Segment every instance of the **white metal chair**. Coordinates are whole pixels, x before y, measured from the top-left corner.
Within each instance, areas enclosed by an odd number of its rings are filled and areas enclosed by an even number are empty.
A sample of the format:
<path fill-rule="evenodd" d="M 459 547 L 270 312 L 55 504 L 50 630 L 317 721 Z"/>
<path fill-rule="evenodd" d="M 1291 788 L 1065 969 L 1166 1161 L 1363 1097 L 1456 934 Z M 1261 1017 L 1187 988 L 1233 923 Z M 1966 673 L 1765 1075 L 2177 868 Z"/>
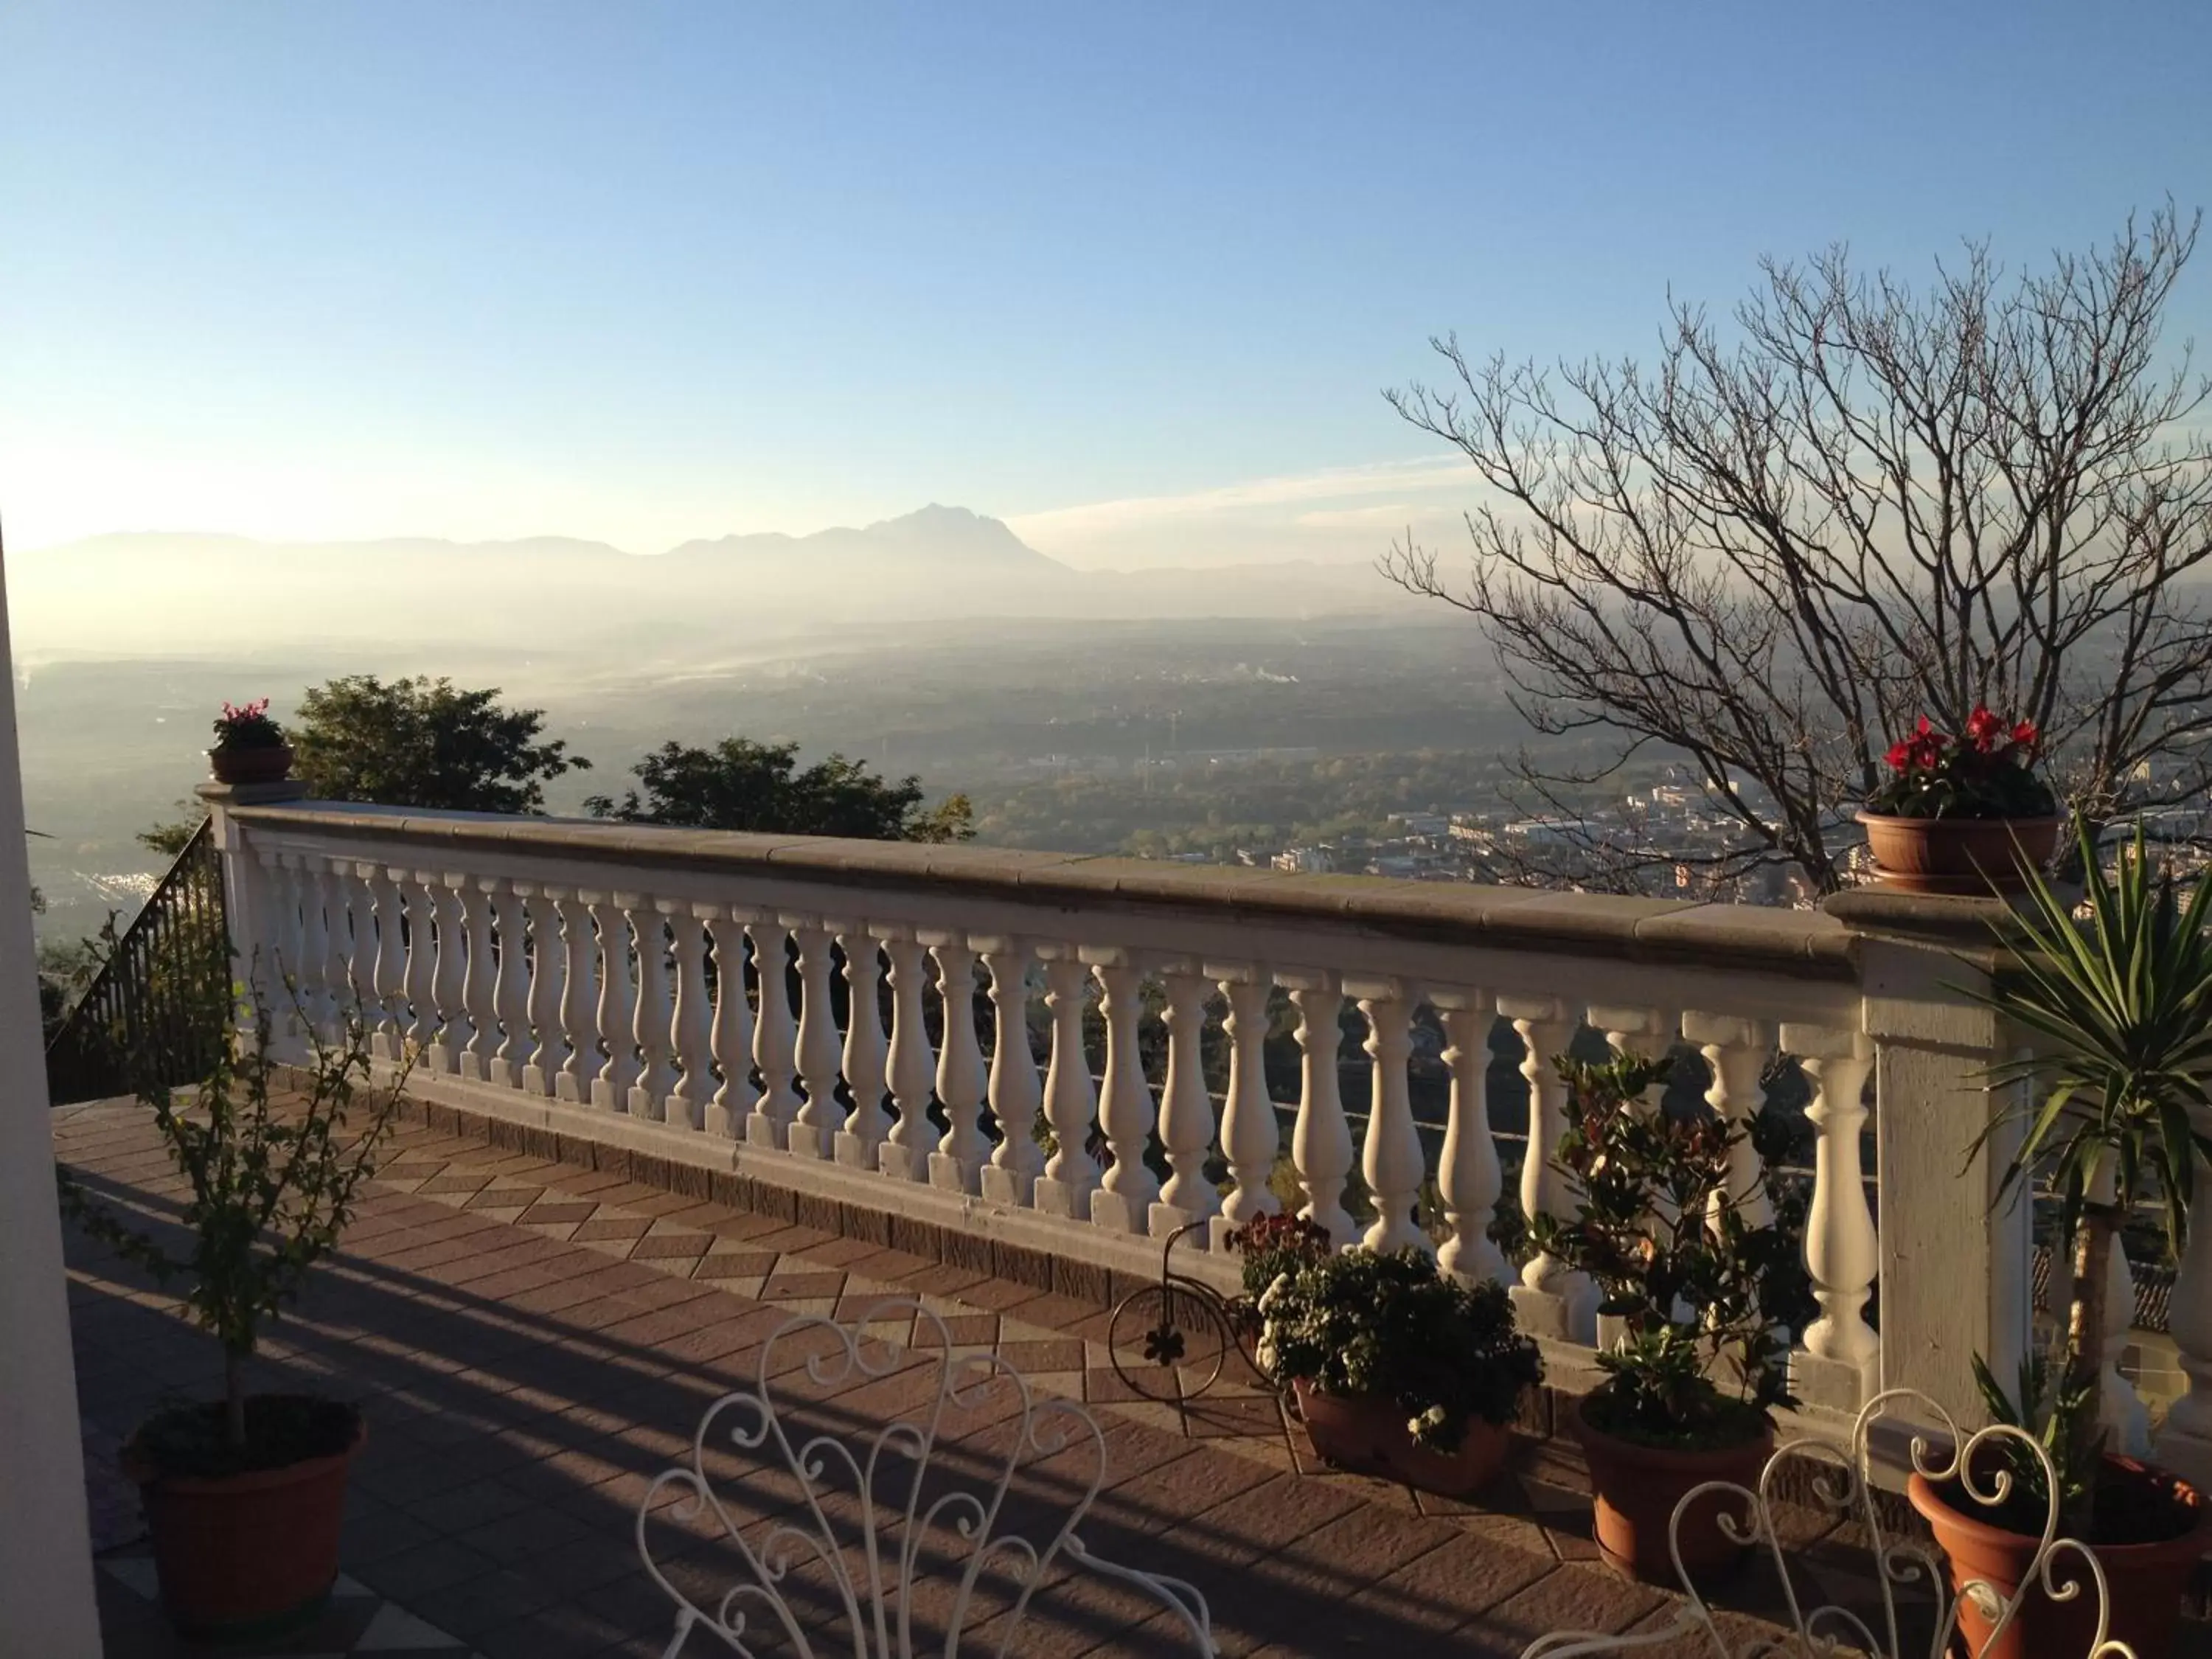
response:
<path fill-rule="evenodd" d="M 1026 1377 L 993 1352 L 956 1354 L 944 1320 L 915 1299 L 891 1298 L 866 1309 L 852 1324 L 802 1314 L 780 1326 L 762 1349 L 755 1384 L 718 1399 L 698 1423 L 689 1462 L 659 1474 L 641 1502 L 635 1534 L 648 1573 L 677 1605 L 668 1659 L 699 1635 L 709 1651 L 757 1656 L 853 1655 L 854 1659 L 913 1659 L 919 1641 L 954 1659 L 974 1623 L 989 1625 L 971 1651 L 1005 1656 L 1056 1565 L 1064 1565 L 1131 1586 L 1169 1612 L 1179 1647 L 1204 1656 L 1217 1655 L 1206 1599 L 1188 1583 L 1103 1560 L 1088 1551 L 1079 1531 L 1107 1478 L 1107 1447 L 1097 1421 L 1078 1402 L 1035 1395 Z M 917 1407 L 842 1433 L 800 1423 L 810 1410 L 836 1414 L 836 1405 L 791 1401 L 775 1379 L 799 1375 L 824 1392 L 896 1376 L 919 1360 L 935 1371 Z M 1026 1533 L 1007 1503 L 1018 1477 L 1048 1458 L 1076 1464 L 1076 1480 L 1059 1476 L 1063 1515 Z M 997 1417 L 988 1454 L 957 1453 L 940 1437 L 955 1421 L 1010 1402 L 993 1389 L 1012 1389 L 1012 1413 Z M 716 1559 L 709 1573 L 655 1556 L 653 1534 L 673 1526 L 696 1543 L 704 1533 Z M 743 1517 L 732 1512 L 749 1478 L 781 1492 L 781 1511 Z M 688 1594 L 671 1576 L 712 1577 L 719 1595 Z M 981 1480 L 965 1480 L 946 1464 L 987 1455 Z M 870 1334 L 887 1328 L 912 1328 L 916 1342 L 903 1349 Z M 744 1468 L 718 1480 L 709 1468 L 734 1456 Z M 1036 1515 L 1041 1501 L 1024 1488 L 1013 1509 Z M 803 1571 L 813 1610 L 792 1605 Z M 996 1594 L 978 1606 L 975 1592 L 988 1574 Z"/>
<path fill-rule="evenodd" d="M 1730 1492 L 1748 1499 L 1749 1524 L 1741 1528 L 1725 1510 L 1717 1519 L 1729 1536 L 1768 1550 L 1784 1589 L 1796 1642 L 1756 1642 L 1759 1653 L 1814 1657 L 1848 1649 L 1890 1659 L 1907 1659 L 1895 1590 L 1905 1585 L 1933 1600 L 1930 1659 L 1950 1653 L 1960 1616 L 1946 1563 L 1932 1546 L 1887 1534 L 1872 1496 L 1871 1443 L 1876 1425 L 1909 1401 L 1918 1408 L 1914 1422 L 1940 1423 L 1948 1455 L 1930 1446 L 1930 1430 L 1912 1427 L 1909 1451 L 1913 1468 L 1932 1482 L 1960 1479 L 1981 1500 L 2002 1501 L 2010 1477 L 1975 1462 L 1976 1449 L 2001 1437 L 2027 1445 L 2042 1465 L 2050 1500 L 2042 1544 L 2021 1585 L 2008 1601 L 1985 1581 L 1968 1581 L 1961 1589 L 1990 1626 L 1976 1655 L 1990 1652 L 2027 1616 L 2026 1607 L 2039 1586 L 2056 1601 L 2094 1594 L 2096 1609 L 2095 1634 L 2082 1659 L 2137 1659 L 2127 1644 L 2106 1638 L 2110 1600 L 2102 1569 L 2086 1545 L 2057 1535 L 2059 1496 L 2051 1458 L 2033 1437 L 2016 1428 L 1996 1425 L 1966 1436 L 1940 1406 L 1916 1390 L 1883 1392 L 1867 1403 L 1854 1422 L 1848 1451 L 1825 1439 L 1801 1438 L 1780 1445 L 1762 1472 L 1757 1492 L 1724 1481 L 1695 1486 L 1677 1504 L 1670 1524 L 1670 1547 L 1687 1601 L 1665 1628 L 1626 1635 L 1567 1632 L 1543 1636 L 1525 1649 L 1521 1659 L 1584 1659 L 1585 1656 L 1626 1654 L 1703 1635 L 1717 1659 L 1741 1659 L 1722 1633 L 1713 1611 L 1680 1565 L 1680 1528 L 1690 1506 L 1708 1492 Z M 1805 1607 L 1782 1545 L 1772 1508 L 1776 1480 L 1793 1460 L 1815 1466 L 1810 1488 L 1817 1504 L 1834 1516 L 1855 1519 L 1864 1529 L 1875 1567 L 1883 1628 L 1877 1632 L 1854 1610 L 1833 1605 Z"/>

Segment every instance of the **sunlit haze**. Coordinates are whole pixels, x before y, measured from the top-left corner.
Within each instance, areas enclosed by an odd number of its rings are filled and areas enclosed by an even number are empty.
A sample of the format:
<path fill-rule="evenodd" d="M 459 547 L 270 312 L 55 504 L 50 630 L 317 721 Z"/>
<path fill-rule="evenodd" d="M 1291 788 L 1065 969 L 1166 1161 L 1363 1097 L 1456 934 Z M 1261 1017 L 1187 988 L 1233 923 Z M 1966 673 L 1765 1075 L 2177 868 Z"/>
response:
<path fill-rule="evenodd" d="M 1474 349 L 1557 356 L 1648 348 L 1669 293 L 1728 304 L 1767 252 L 1796 256 L 1834 240 L 1923 276 L 1929 256 L 1984 234 L 2014 263 L 2108 234 L 2130 209 L 2203 197 L 2208 12 L 2193 0 L 2096 16 L 2076 6 L 1115 6 L 152 4 L 18 0 L 0 11 L 0 515 L 19 550 L 125 530 L 222 532 L 283 541 L 572 536 L 653 554 L 698 537 L 867 524 L 941 501 L 1002 519 L 1036 550 L 1079 568 L 1371 559 L 1400 529 L 1447 530 L 1469 496 L 1463 471 L 1395 419 L 1377 392 L 1429 372 L 1429 335 L 1455 328 Z M 2176 297 L 2175 332 L 2202 334 L 2212 302 L 2201 280 Z"/>

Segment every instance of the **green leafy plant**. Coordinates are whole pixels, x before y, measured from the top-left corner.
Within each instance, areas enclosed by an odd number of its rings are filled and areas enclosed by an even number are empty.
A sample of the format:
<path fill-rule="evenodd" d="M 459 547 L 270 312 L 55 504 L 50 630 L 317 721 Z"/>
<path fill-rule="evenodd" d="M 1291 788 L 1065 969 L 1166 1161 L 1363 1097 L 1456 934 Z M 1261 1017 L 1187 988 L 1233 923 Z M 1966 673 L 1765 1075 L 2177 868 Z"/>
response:
<path fill-rule="evenodd" d="M 213 1067 L 186 1099 L 155 1086 L 139 1094 L 189 1191 L 179 1220 L 187 1235 L 184 1248 L 125 1218 L 64 1168 L 60 1191 L 64 1211 L 88 1232 L 167 1285 L 182 1280 L 186 1314 L 220 1344 L 226 1368 L 219 1449 L 198 1446 L 193 1413 L 167 1426 L 170 1439 L 190 1449 L 201 1474 L 290 1462 L 282 1445 L 295 1410 L 266 1412 L 251 1439 L 244 1372 L 262 1331 L 298 1295 L 310 1271 L 336 1249 L 393 1122 L 398 1090 L 367 1094 L 369 1064 L 368 1027 L 357 1016 L 348 1020 L 340 1041 L 315 1043 L 305 1084 L 295 1091 L 279 1074 L 270 1010 L 256 1001 L 241 1043 L 224 1047 Z"/>
<path fill-rule="evenodd" d="M 2015 1390 L 2008 1394 L 1980 1354 L 1972 1358 L 1977 1387 L 1991 1422 L 2022 1431 L 2043 1447 L 2058 1474 L 2062 1514 L 2093 1502 L 2101 1447 L 2095 1429 L 2098 1390 L 2068 1375 L 2041 1352 L 2033 1352 L 2021 1360 Z M 2018 1510 L 2025 1529 L 2039 1532 L 2049 1512 L 2050 1486 L 2044 1464 L 2026 1444 L 2006 1436 L 1986 1443 L 2012 1477 L 2008 1506 Z"/>
<path fill-rule="evenodd" d="M 1324 1237 L 1319 1251 L 1284 1240 L 1277 1274 L 1258 1297 L 1258 1364 L 1280 1383 L 1299 1380 L 1339 1398 L 1387 1398 L 1407 1413 L 1408 1433 L 1424 1448 L 1447 1452 L 1458 1449 L 1473 1419 L 1501 1425 L 1515 1418 L 1522 1393 L 1541 1379 L 1542 1365 L 1534 1342 L 1517 1334 L 1506 1290 L 1492 1281 L 1469 1285 L 1441 1274 L 1432 1256 L 1413 1247 L 1382 1254 L 1361 1248 L 1330 1252 Z"/>
<path fill-rule="evenodd" d="M 1881 815 L 1916 818 L 1996 818 L 2048 817 L 2057 811 L 2055 797 L 2034 769 L 2042 737 L 2032 721 L 2009 721 L 1978 704 L 1958 737 L 1938 730 L 1924 714 L 1911 734 L 1894 743 L 1885 757 L 1888 775 L 1866 800 L 1867 811 Z"/>
<path fill-rule="evenodd" d="M 1553 1062 L 1569 1090 L 1568 1123 L 1553 1156 L 1576 1202 L 1572 1219 L 1538 1213 L 1530 1224 L 1536 1247 L 1594 1279 L 1604 1295 L 1598 1311 L 1624 1321 L 1623 1340 L 1597 1357 L 1607 1376 L 1583 1405 L 1592 1426 L 1628 1440 L 1663 1447 L 1718 1447 L 1749 1440 L 1770 1422 L 1772 1409 L 1796 1403 L 1788 1389 L 1786 1318 L 1802 1291 L 1795 1241 L 1772 1223 L 1754 1224 L 1746 1212 L 1758 1191 L 1733 1188 L 1734 1151 L 1753 1129 L 1716 1115 L 1677 1118 L 1644 1104 L 1646 1090 L 1667 1081 L 1670 1062 L 1625 1056 L 1595 1064 L 1562 1055 Z M 1714 1381 L 1716 1371 L 1734 1379 L 1731 1391 Z"/>
<path fill-rule="evenodd" d="M 2141 828 L 2108 872 L 2087 830 L 2078 832 L 2087 921 L 2077 921 L 2074 900 L 2032 872 L 2008 963 L 1976 997 L 2035 1040 L 2033 1055 L 1990 1068 L 1989 1081 L 2011 1097 L 1973 1143 L 1969 1162 L 2002 1136 L 2019 1138 L 1997 1184 L 1996 1204 L 2015 1200 L 2039 1173 L 2047 1176 L 2059 1198 L 2061 1243 L 2073 1256 L 2073 1296 L 2063 1331 L 2058 1397 L 2085 1393 L 2094 1401 L 2105 1360 L 2106 1290 L 2111 1252 L 2136 1200 L 2155 1200 L 2176 1256 L 2185 1249 L 2197 1158 L 2212 1155 L 2212 1139 L 2197 1131 L 2191 1115 L 2212 1110 L 2212 871 L 2202 874 L 2185 893 L 2154 865 Z M 2100 1431 L 2094 1410 L 2073 1414 L 2062 1468 L 2097 1468 Z M 2088 1537 L 2094 1492 L 2071 1490 L 2061 1516 L 2075 1536 Z"/>
<path fill-rule="evenodd" d="M 280 726 L 269 715 L 269 700 L 265 697 L 240 706 L 224 702 L 222 713 L 212 724 L 217 747 L 230 750 L 266 749 L 282 746 L 286 738 Z"/>

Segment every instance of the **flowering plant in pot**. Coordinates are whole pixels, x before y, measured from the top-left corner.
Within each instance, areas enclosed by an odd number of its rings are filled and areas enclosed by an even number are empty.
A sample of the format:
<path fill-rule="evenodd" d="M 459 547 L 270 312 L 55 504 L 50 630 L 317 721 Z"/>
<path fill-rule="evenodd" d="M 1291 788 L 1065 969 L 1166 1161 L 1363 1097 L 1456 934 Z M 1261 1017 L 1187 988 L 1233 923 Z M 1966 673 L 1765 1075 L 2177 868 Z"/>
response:
<path fill-rule="evenodd" d="M 289 773 L 295 757 L 280 725 L 269 714 L 269 700 L 264 697 L 240 706 L 226 702 L 212 728 L 217 741 L 208 751 L 212 773 L 219 781 L 233 785 L 282 781 Z"/>
<path fill-rule="evenodd" d="M 2205 1546 L 2206 1497 L 2185 1481 L 2107 1450 L 2098 1411 L 2106 1364 L 2107 1277 L 2124 1224 L 2138 1200 L 2155 1203 L 2177 1257 L 2185 1243 L 2197 1164 L 2212 1148 L 2201 1127 L 2212 1111 L 2212 874 L 2201 875 L 2185 894 L 2158 872 L 2141 830 L 2109 872 L 2087 831 L 2079 836 L 2088 921 L 2076 921 L 2074 899 L 2032 874 L 2008 963 L 1978 996 L 2035 1043 L 2034 1056 L 1993 1068 L 1990 1079 L 2012 1102 L 1974 1143 L 1979 1155 L 2000 1133 L 2020 1137 L 1998 1183 L 1997 1202 L 2016 1201 L 2033 1180 L 2047 1179 L 2059 1200 L 2059 1241 L 2070 1255 L 2072 1291 L 2052 1352 L 2031 1354 L 2009 1395 L 1985 1364 L 1977 1370 L 1992 1419 L 2021 1425 L 2042 1440 L 2059 1473 L 2056 1505 L 2039 1464 L 2024 1447 L 1989 1441 L 2003 1464 L 1939 1485 L 1915 1474 L 1907 1492 L 1950 1557 L 1955 1582 L 1984 1581 L 2009 1601 L 2040 1549 L 2047 1522 L 2092 1548 L 2111 1589 L 2112 1634 L 2142 1655 L 2170 1650 L 2184 1585 Z M 1996 1631 L 1962 1593 L 1961 1620 L 1970 1640 L 1999 1656 L 2084 1651 L 2099 1599 L 2085 1583 L 2079 1595 L 2053 1600 L 2036 1591 L 2008 1626 Z M 2043 1586 L 2085 1577 L 2077 1559 L 2053 1557 Z"/>
<path fill-rule="evenodd" d="M 1856 816 L 1867 831 L 1879 878 L 1887 885 L 1923 892 L 1984 894 L 1993 887 L 2011 891 L 2048 860 L 2056 843 L 2059 819 L 2057 799 L 2036 770 L 2042 736 L 2033 721 L 2008 720 L 1978 704 L 1957 736 L 1940 730 L 1923 714 L 1912 733 L 1893 744 L 1885 758 L 1888 774 Z"/>
<path fill-rule="evenodd" d="M 1340 1467 L 1394 1474 L 1409 1484 L 1450 1495 L 1473 1491 L 1490 1480 L 1504 1460 L 1523 1393 L 1541 1380 L 1541 1364 L 1534 1342 L 1517 1333 L 1504 1287 L 1489 1281 L 1471 1285 L 1441 1273 L 1432 1255 L 1414 1247 L 1380 1253 L 1360 1247 L 1336 1252 L 1322 1229 L 1272 1217 L 1241 1230 L 1248 1286 L 1267 1280 L 1247 1304 L 1258 1322 L 1256 1362 L 1267 1375 L 1292 1388 L 1315 1455 Z"/>
<path fill-rule="evenodd" d="M 352 1018 L 341 1041 L 316 1046 L 299 1099 L 289 1098 L 271 1053 L 271 1018 L 257 1003 L 250 1027 L 185 1099 L 159 1085 L 139 1092 L 187 1189 L 179 1220 L 185 1237 L 139 1224 L 63 1170 L 64 1210 L 88 1233 L 164 1285 L 182 1283 L 185 1314 L 216 1340 L 223 1361 L 222 1398 L 164 1407 L 138 1426 L 123 1451 L 124 1471 L 141 1487 L 164 1604 L 173 1624 L 188 1635 L 249 1638 L 313 1617 L 334 1583 L 348 1465 L 365 1431 L 351 1404 L 308 1394 L 249 1394 L 246 1373 L 262 1328 L 298 1296 L 310 1271 L 335 1249 L 392 1125 L 398 1092 L 362 1099 L 369 1064 L 366 1024 Z"/>
<path fill-rule="evenodd" d="M 1762 1118 L 1748 1125 L 1711 1115 L 1679 1118 L 1644 1104 L 1646 1091 L 1668 1080 L 1670 1061 L 1627 1056 L 1594 1064 L 1562 1056 L 1554 1062 L 1569 1091 L 1568 1122 L 1553 1157 L 1575 1201 L 1572 1219 L 1538 1213 L 1530 1224 L 1534 1243 L 1601 1287 L 1600 1316 L 1619 1321 L 1620 1340 L 1596 1357 L 1606 1378 L 1580 1402 L 1577 1428 L 1590 1467 L 1599 1547 L 1611 1564 L 1654 1583 L 1674 1583 L 1668 1536 L 1677 1503 L 1696 1486 L 1719 1480 L 1753 1488 L 1773 1446 L 1772 1410 L 1796 1403 L 1788 1389 L 1786 1321 L 1803 1288 L 1795 1242 L 1778 1226 L 1751 1218 L 1757 1190 L 1735 1186 L 1733 1152 L 1748 1136 L 1761 1144 L 1778 1129 Z M 1712 1574 L 1737 1564 L 1745 1547 L 1721 1529 L 1722 1516 L 1747 1523 L 1747 1505 L 1715 1492 L 1691 1504 L 1676 1534 L 1683 1565 L 1694 1575 Z"/>

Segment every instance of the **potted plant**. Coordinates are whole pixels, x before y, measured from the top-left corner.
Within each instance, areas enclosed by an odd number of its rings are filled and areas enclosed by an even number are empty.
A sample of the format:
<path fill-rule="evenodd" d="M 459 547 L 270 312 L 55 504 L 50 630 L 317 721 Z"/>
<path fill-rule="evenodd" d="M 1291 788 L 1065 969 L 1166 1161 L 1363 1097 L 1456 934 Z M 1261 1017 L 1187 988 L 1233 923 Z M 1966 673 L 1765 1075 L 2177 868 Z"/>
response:
<path fill-rule="evenodd" d="M 268 714 L 269 701 L 264 697 L 239 707 L 225 701 L 221 715 L 212 724 L 217 742 L 207 751 L 212 773 L 219 782 L 234 785 L 275 782 L 288 776 L 295 756 L 280 726 Z"/>
<path fill-rule="evenodd" d="M 1670 1061 L 1625 1056 L 1598 1065 L 1562 1056 L 1554 1062 L 1569 1091 L 1568 1122 L 1553 1157 L 1576 1204 L 1572 1219 L 1539 1213 L 1530 1235 L 1537 1247 L 1593 1279 L 1602 1291 L 1600 1316 L 1619 1322 L 1620 1339 L 1596 1356 L 1605 1379 L 1579 1402 L 1576 1427 L 1590 1468 L 1599 1549 L 1614 1567 L 1653 1583 L 1675 1583 L 1670 1532 L 1678 1503 L 1695 1487 L 1716 1480 L 1754 1489 L 1773 1446 L 1772 1409 L 1796 1403 L 1787 1387 L 1786 1316 L 1801 1286 L 1795 1242 L 1774 1224 L 1754 1224 L 1746 1212 L 1753 1194 L 1731 1188 L 1732 1151 L 1753 1128 L 1713 1115 L 1680 1118 L 1644 1105 L 1646 1090 L 1668 1079 Z M 1747 1504 L 1717 1491 L 1692 1504 L 1674 1534 L 1683 1567 L 1695 1577 L 1713 1577 L 1737 1565 L 1746 1547 L 1721 1528 L 1723 1515 L 1747 1526 Z"/>
<path fill-rule="evenodd" d="M 1978 1155 L 2001 1127 L 2020 1127 L 2020 1141 L 1999 1182 L 1998 1202 L 2016 1199 L 2033 1178 L 2047 1177 L 2059 1200 L 2059 1243 L 2072 1256 L 2072 1293 L 2052 1355 L 2033 1354 L 2009 1397 L 1984 1364 L 1977 1367 L 1992 1418 L 2024 1427 L 2045 1443 L 2058 1472 L 2057 1532 L 2091 1547 L 2110 1588 L 2111 1635 L 2143 1656 L 2171 1650 L 2182 1590 L 2205 1547 L 2206 1498 L 2186 1482 L 2106 1449 L 2098 1411 L 2106 1349 L 2107 1272 L 2124 1224 L 2137 1200 L 2154 1201 L 2177 1257 L 2185 1243 L 2197 1163 L 2212 1146 L 2197 1126 L 2212 1109 L 2212 872 L 2200 876 L 2184 898 L 2169 876 L 2156 873 L 2141 830 L 2108 874 L 2091 835 L 2079 836 L 2088 922 L 2076 922 L 2072 899 L 2032 875 L 2010 958 L 1982 999 L 2034 1041 L 2041 1053 L 1990 1073 L 2013 1101 L 1975 1143 Z M 2012 1477 L 2002 1491 L 1978 1467 L 1972 1484 L 1912 1478 L 1907 1492 L 1950 1559 L 1954 1583 L 1984 1582 L 2009 1601 L 2038 1555 L 2053 1504 L 2041 1465 L 2022 1444 L 1997 1437 L 1984 1443 Z M 2001 1631 L 1962 1593 L 1960 1622 L 1978 1653 L 1994 1632 L 1997 1658 L 2086 1651 L 2098 1599 L 2085 1582 L 2078 1596 L 2054 1601 L 2039 1589 Z M 2045 1583 L 2086 1578 L 2076 1559 L 2052 1556 Z M 2033 1099 L 2020 1084 L 2048 1091 Z"/>
<path fill-rule="evenodd" d="M 1264 1373 L 1291 1388 L 1315 1455 L 1339 1468 L 1391 1474 L 1424 1490 L 1457 1496 L 1484 1486 L 1503 1462 L 1523 1393 L 1542 1378 L 1534 1342 L 1517 1334 L 1504 1287 L 1487 1281 L 1470 1285 L 1441 1273 L 1432 1255 L 1414 1247 L 1380 1253 L 1360 1248 L 1334 1251 L 1325 1230 L 1288 1218 L 1264 1218 L 1231 1234 L 1243 1255 L 1249 1309 L 1258 1327 L 1255 1358 Z"/>
<path fill-rule="evenodd" d="M 225 1382 L 221 1400 L 166 1406 L 138 1426 L 123 1450 L 124 1472 L 141 1488 L 164 1606 L 177 1629 L 191 1636 L 244 1639 L 288 1628 L 316 1614 L 335 1583 L 348 1466 L 365 1432 L 353 1405 L 308 1394 L 248 1394 L 246 1371 L 261 1328 L 298 1294 L 309 1271 L 335 1248 L 391 1125 L 397 1091 L 365 1103 L 356 1085 L 368 1077 L 367 1026 L 354 1018 L 341 1044 L 317 1045 L 304 1089 L 279 1083 L 267 1011 L 255 1007 L 249 1042 L 228 1046 L 186 1102 L 158 1086 L 140 1091 L 188 1191 L 180 1218 L 183 1238 L 135 1224 L 64 1170 L 63 1206 L 86 1231 L 164 1283 L 183 1282 L 185 1311 L 221 1346 Z"/>
<path fill-rule="evenodd" d="M 2041 735 L 2031 720 L 2008 721 L 1978 704 L 1959 737 L 1940 731 L 1923 714 L 1914 732 L 1894 744 L 1885 757 L 1889 775 L 1869 798 L 1856 818 L 1866 829 L 1878 878 L 1885 884 L 1908 891 L 1967 894 L 2017 890 L 2028 874 L 2043 867 L 2055 847 L 2060 820 L 2057 799 L 2035 769 Z"/>

